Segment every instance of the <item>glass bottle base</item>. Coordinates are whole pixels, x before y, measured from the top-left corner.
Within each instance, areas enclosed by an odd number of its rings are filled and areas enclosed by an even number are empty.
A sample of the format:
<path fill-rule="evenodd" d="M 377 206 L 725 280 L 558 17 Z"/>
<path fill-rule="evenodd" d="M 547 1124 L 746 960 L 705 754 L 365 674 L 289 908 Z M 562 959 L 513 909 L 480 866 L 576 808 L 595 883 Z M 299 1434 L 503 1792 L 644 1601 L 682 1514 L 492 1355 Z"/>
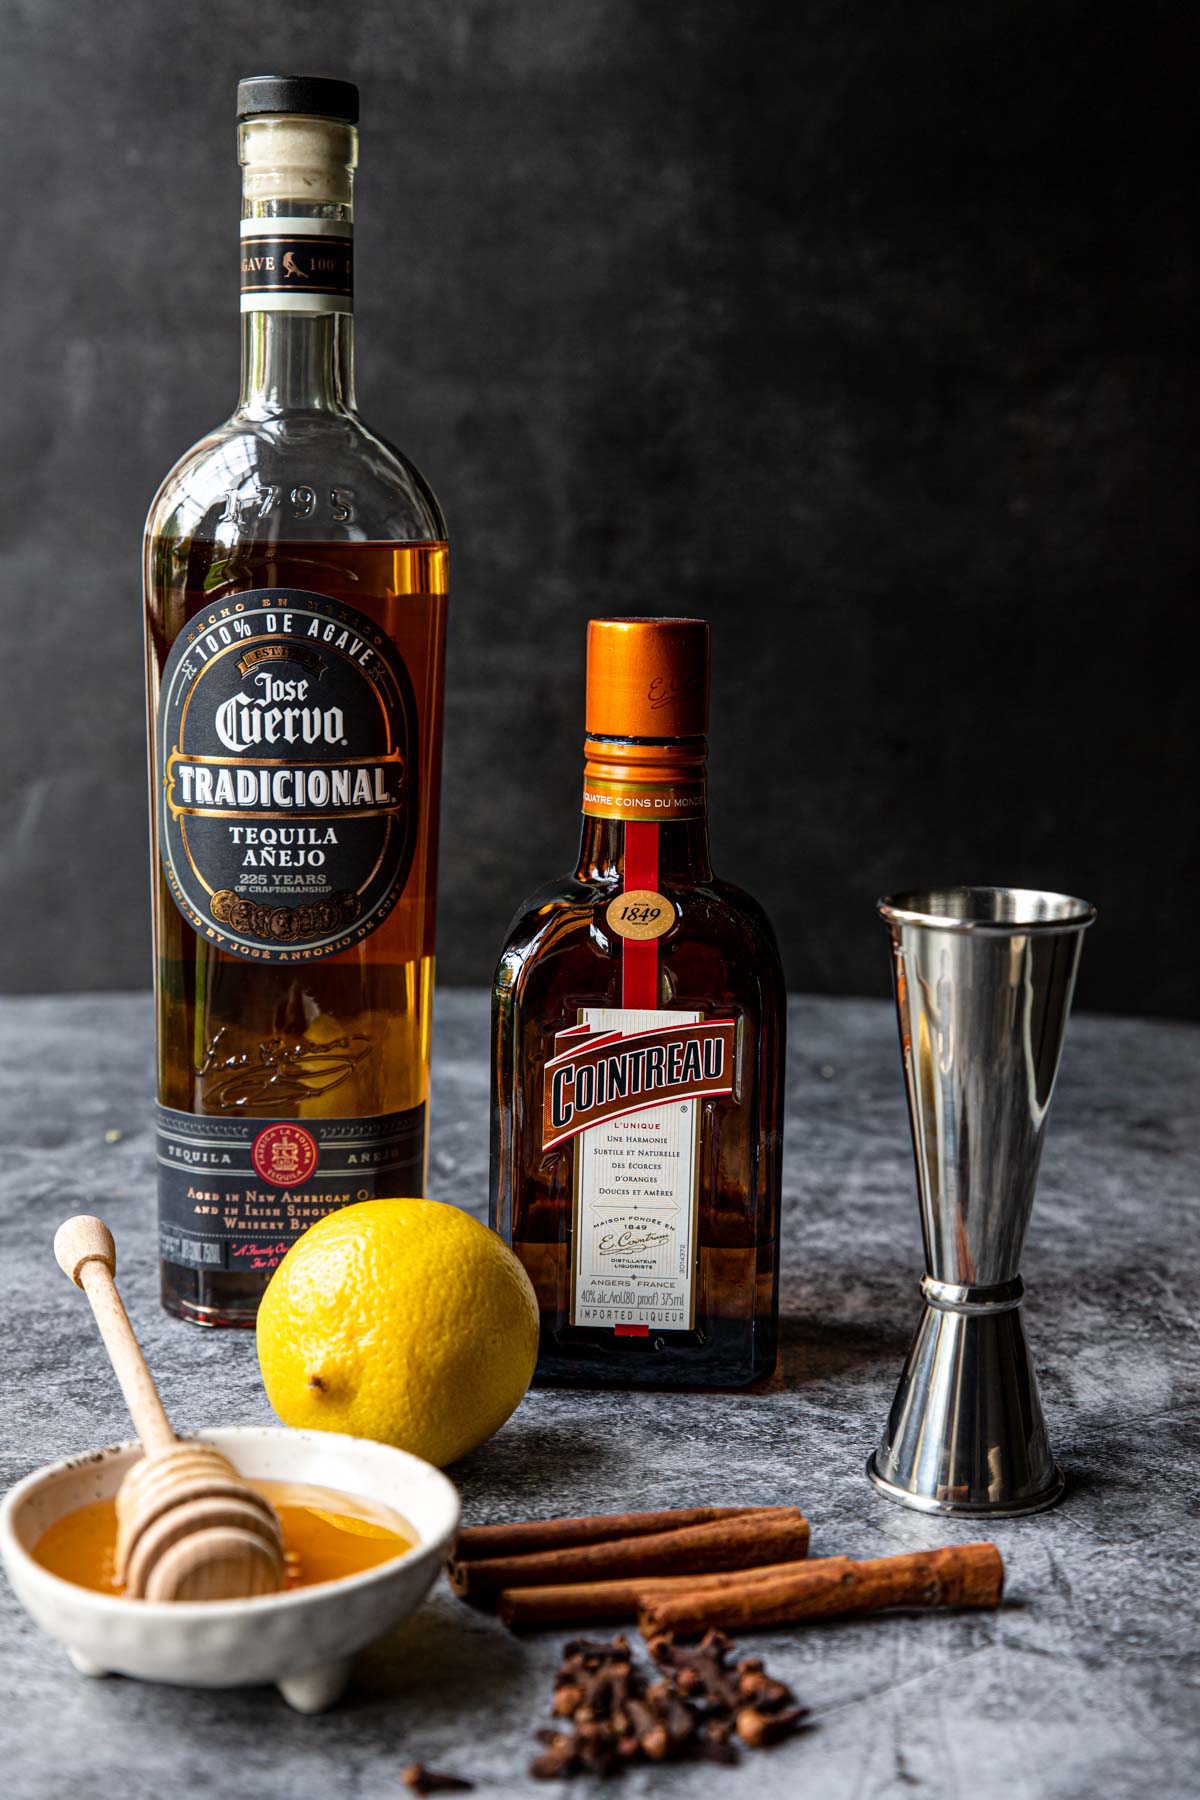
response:
<path fill-rule="evenodd" d="M 610 1332 L 556 1326 L 543 1315 L 541 1345 L 533 1381 L 534 1386 L 548 1386 L 661 1390 L 670 1389 L 740 1389 L 765 1381 L 774 1372 L 778 1338 L 767 1320 L 713 1319 L 696 1331 L 619 1337 Z"/>
<path fill-rule="evenodd" d="M 254 1329 L 257 1311 L 266 1283 L 263 1277 L 219 1272 L 211 1273 L 163 1261 L 160 1265 L 160 1298 L 163 1309 L 169 1314 L 194 1325 L 210 1328 Z"/>

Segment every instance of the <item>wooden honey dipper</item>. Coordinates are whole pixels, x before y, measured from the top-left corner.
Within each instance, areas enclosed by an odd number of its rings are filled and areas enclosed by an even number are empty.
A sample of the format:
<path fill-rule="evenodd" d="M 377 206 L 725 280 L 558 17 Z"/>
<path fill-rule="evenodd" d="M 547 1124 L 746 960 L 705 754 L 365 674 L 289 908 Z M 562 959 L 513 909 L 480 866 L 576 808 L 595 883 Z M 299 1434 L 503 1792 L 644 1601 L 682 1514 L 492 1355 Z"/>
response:
<path fill-rule="evenodd" d="M 145 1455 L 125 1475 L 117 1496 L 117 1574 L 128 1596 L 156 1601 L 213 1600 L 276 1592 L 283 1582 L 282 1530 L 273 1508 L 215 1447 L 197 1440 L 177 1440 L 115 1285 L 116 1245 L 107 1227 L 97 1218 L 83 1214 L 61 1224 L 53 1243 L 58 1266 L 86 1293 Z"/>

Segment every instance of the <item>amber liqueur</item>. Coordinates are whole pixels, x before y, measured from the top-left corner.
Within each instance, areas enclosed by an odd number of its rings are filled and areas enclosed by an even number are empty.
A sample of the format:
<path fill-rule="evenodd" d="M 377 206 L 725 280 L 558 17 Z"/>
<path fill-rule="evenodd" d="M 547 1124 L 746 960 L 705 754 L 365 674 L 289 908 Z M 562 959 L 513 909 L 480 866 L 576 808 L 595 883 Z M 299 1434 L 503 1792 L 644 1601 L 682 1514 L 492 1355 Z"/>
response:
<path fill-rule="evenodd" d="M 250 1325 L 271 1272 L 299 1234 L 328 1210 L 381 1193 L 422 1194 L 425 1181 L 447 564 L 445 530 L 436 501 L 412 464 L 365 425 L 356 408 L 353 360 L 353 173 L 357 158 L 357 90 L 341 81 L 257 76 L 238 85 L 238 140 L 244 180 L 239 252 L 243 386 L 234 414 L 178 461 L 151 506 L 144 547 L 157 1020 L 159 1228 L 163 1304 L 200 1325 Z"/>
<path fill-rule="evenodd" d="M 542 1318 L 537 1380 L 576 1385 L 738 1387 L 769 1375 L 776 1360 L 785 990 L 778 950 L 768 918 L 750 895 L 714 876 L 710 860 L 705 783 L 709 631 L 702 619 L 612 619 L 589 624 L 582 836 L 575 871 L 534 894 L 515 920 L 496 972 L 493 1000 L 492 1224 L 518 1253 L 536 1288 Z"/>

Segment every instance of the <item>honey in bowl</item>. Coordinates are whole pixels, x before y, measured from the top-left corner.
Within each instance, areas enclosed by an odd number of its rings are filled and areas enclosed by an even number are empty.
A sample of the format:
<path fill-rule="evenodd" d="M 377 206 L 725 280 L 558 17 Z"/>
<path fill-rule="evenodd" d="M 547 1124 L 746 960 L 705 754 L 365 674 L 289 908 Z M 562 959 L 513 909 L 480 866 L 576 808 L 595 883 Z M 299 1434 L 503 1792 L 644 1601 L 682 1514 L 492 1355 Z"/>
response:
<path fill-rule="evenodd" d="M 307 1587 L 360 1573 L 399 1556 L 416 1544 L 416 1534 L 400 1515 L 379 1503 L 320 1486 L 254 1479 L 249 1484 L 270 1501 L 281 1521 L 285 1559 L 284 1590 Z M 116 1576 L 117 1523 L 115 1497 L 83 1506 L 64 1515 L 45 1531 L 32 1551 L 33 1559 L 53 1574 L 88 1589 L 116 1596 L 124 1591 Z"/>

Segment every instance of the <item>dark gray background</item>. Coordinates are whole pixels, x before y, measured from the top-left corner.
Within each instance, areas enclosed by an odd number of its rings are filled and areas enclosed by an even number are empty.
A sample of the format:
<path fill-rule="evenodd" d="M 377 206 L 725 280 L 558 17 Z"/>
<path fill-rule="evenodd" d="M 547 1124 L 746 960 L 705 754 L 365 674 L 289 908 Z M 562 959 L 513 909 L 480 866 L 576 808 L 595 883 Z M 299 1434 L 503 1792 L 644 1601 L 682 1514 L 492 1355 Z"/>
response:
<path fill-rule="evenodd" d="M 1200 969 L 1192 952 L 1195 764 L 1184 628 L 1197 560 L 1193 24 L 1177 5 L 795 3 L 782 0 L 435 0 L 337 5 L 0 0 L 0 116 L 8 209 L 0 508 L 3 652 L 0 985 L 14 990 L 141 985 L 149 979 L 139 572 L 143 511 L 166 466 L 232 405 L 237 377 L 235 78 L 268 68 L 347 74 L 364 90 L 358 225 L 359 389 L 364 413 L 426 470 L 448 513 L 454 550 L 440 945 L 446 979 L 483 981 L 522 894 L 570 862 L 576 838 L 584 621 L 595 612 L 698 611 L 714 623 L 713 827 L 719 868 L 761 895 L 777 922 L 793 987 L 882 993 L 888 977 L 876 893 L 926 879 L 1033 882 L 1083 893 L 1104 911 L 1083 958 L 1081 1005 L 1169 1014 L 1200 1013 Z"/>

